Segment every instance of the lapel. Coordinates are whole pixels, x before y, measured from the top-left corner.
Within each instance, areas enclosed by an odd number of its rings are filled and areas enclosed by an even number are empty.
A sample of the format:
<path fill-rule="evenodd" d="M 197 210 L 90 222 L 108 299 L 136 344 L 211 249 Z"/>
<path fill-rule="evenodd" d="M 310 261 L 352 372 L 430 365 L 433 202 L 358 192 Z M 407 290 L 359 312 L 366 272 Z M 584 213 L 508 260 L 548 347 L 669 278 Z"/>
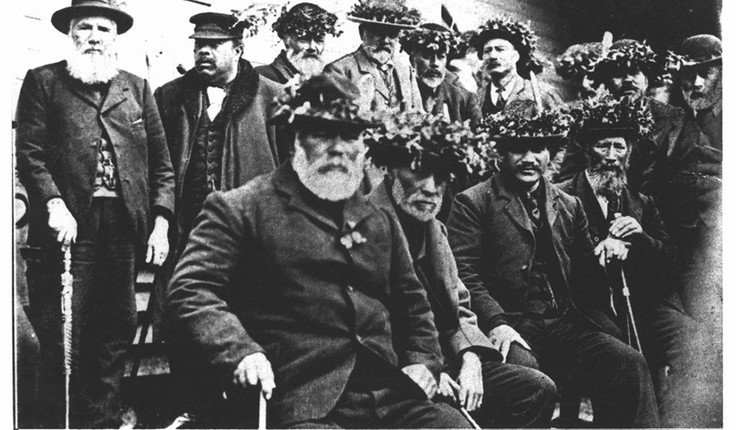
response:
<path fill-rule="evenodd" d="M 297 72 L 287 61 L 285 51 L 282 51 L 276 58 L 271 65 L 275 70 L 277 75 L 281 77 L 283 80 L 288 81 L 294 77 Z"/>
<path fill-rule="evenodd" d="M 520 197 L 514 192 L 506 186 L 501 178 L 502 173 L 494 178 L 494 183 L 498 197 L 505 200 L 504 210 L 511 220 L 521 228 L 529 233 L 533 238 L 533 231 L 531 221 L 523 206 Z"/>
<path fill-rule="evenodd" d="M 97 109 L 100 107 L 101 100 L 99 100 L 94 91 L 90 87 L 83 84 L 74 80 L 73 84 L 70 87 L 72 92 L 85 102 L 90 105 Z"/>
<path fill-rule="evenodd" d="M 361 222 L 372 214 L 371 208 L 366 204 L 365 197 L 358 191 L 349 199 L 345 202 L 345 206 L 343 210 L 343 226 L 338 226 L 331 218 L 324 215 L 312 204 L 306 201 L 304 197 L 306 191 L 300 182 L 290 163 L 286 163 L 277 169 L 273 178 L 273 183 L 277 192 L 285 196 L 288 206 L 301 212 L 314 221 L 334 231 L 339 232 L 347 230 L 354 230 Z"/>
<path fill-rule="evenodd" d="M 623 214 L 630 216 L 637 220 L 641 224 L 642 220 L 643 210 L 643 203 L 639 196 L 629 190 L 628 187 L 625 187 L 622 193 L 621 198 L 621 209 Z"/>
<path fill-rule="evenodd" d="M 543 179 L 542 180 L 542 184 L 545 188 L 546 198 L 545 197 L 546 215 L 547 221 L 551 231 L 554 231 L 554 224 L 556 220 L 558 215 L 557 204 L 557 200 L 559 197 L 559 191 L 550 183 Z"/>
<path fill-rule="evenodd" d="M 112 79 L 110 87 L 101 107 L 101 113 L 103 114 L 117 106 L 126 100 L 129 89 L 126 81 L 124 81 L 118 77 Z"/>
<path fill-rule="evenodd" d="M 506 105 L 509 105 L 513 101 L 520 99 L 525 90 L 526 81 L 517 74 L 514 78 L 514 85 L 511 91 L 507 100 L 506 101 Z"/>
<path fill-rule="evenodd" d="M 608 224 L 599 203 L 591 186 L 586 176 L 585 170 L 577 175 L 574 182 L 574 186 L 576 190 L 576 194 L 580 197 L 583 204 L 584 209 L 589 220 L 589 228 L 594 231 L 595 235 L 601 236 L 608 228 Z"/>
<path fill-rule="evenodd" d="M 390 101 L 390 95 L 384 83 L 383 78 L 380 74 L 381 73 L 374 62 L 372 62 L 365 52 L 362 46 L 356 51 L 355 58 L 359 70 L 361 74 L 370 74 L 373 78 L 375 91 L 378 93 L 388 102 Z M 397 67 L 394 63 L 394 69 Z"/>

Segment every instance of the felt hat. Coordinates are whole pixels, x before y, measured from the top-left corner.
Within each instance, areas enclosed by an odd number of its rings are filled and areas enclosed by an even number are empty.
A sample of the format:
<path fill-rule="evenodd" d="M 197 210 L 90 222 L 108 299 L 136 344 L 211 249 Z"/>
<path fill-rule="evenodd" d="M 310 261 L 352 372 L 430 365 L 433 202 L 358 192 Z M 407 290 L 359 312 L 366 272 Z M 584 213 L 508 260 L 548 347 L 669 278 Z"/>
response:
<path fill-rule="evenodd" d="M 412 29 L 417 27 L 421 20 L 421 15 L 419 11 L 415 9 L 407 7 L 405 0 L 359 0 L 348 13 L 347 19 L 351 21 L 360 23 L 394 28 L 395 29 Z"/>
<path fill-rule="evenodd" d="M 560 109 L 553 109 L 537 112 L 535 104 L 532 100 L 521 100 L 510 104 L 502 111 L 485 117 L 481 128 L 488 133 L 491 139 L 496 142 L 496 149 L 500 152 L 506 152 L 515 148 L 546 148 L 553 152 L 559 150 L 567 141 L 567 136 L 574 119 L 567 111 Z"/>
<path fill-rule="evenodd" d="M 300 38 L 310 38 L 321 37 L 327 34 L 339 37 L 342 31 L 336 29 L 337 16 L 314 4 L 305 2 L 294 5 L 288 12 L 284 5 L 281 14 L 272 27 L 279 37 L 283 37 L 289 34 L 294 34 Z"/>
<path fill-rule="evenodd" d="M 403 33 L 400 38 L 400 42 L 403 49 L 410 54 L 426 49 L 432 52 L 443 53 L 449 57 L 456 55 L 458 47 L 459 41 L 450 29 L 440 24 L 432 23 L 426 23 L 413 30 Z"/>
<path fill-rule="evenodd" d="M 119 8 L 115 0 L 72 0 L 71 6 L 65 7 L 55 12 L 51 18 L 51 22 L 56 29 L 64 34 L 68 34 L 71 20 L 78 17 L 102 16 L 110 19 L 117 23 L 117 33 L 122 34 L 126 32 L 132 27 L 133 21 L 133 17 Z"/>
<path fill-rule="evenodd" d="M 592 144 L 602 138 L 611 137 L 624 137 L 631 144 L 650 137 L 652 133 L 654 122 L 650 108 L 646 99 L 627 96 L 616 98 L 606 92 L 594 97 L 586 99 L 577 104 L 569 113 L 575 119 L 570 133 L 580 144 Z"/>
<path fill-rule="evenodd" d="M 722 44 L 720 39 L 715 36 L 707 34 L 702 34 L 689 37 L 683 41 L 677 53 L 683 57 L 683 62 L 682 67 L 690 67 L 717 62 L 722 60 Z"/>

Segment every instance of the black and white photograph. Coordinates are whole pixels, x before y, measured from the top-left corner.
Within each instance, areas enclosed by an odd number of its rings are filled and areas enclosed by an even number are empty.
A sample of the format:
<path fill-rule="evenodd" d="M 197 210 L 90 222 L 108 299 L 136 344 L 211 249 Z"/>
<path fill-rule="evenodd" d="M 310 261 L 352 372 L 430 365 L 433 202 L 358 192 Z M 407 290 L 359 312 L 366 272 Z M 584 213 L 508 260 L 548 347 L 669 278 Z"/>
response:
<path fill-rule="evenodd" d="M 724 224 L 723 159 L 724 32 L 728 25 L 722 0 L 465 0 L 28 0 L 3 6 L 9 45 L 6 58 L 6 174 L 7 252 L 7 382 L 3 424 L 17 429 L 445 428 L 728 428 L 733 414 L 724 409 L 724 306 L 724 279 L 736 279 L 723 261 L 734 228 Z"/>

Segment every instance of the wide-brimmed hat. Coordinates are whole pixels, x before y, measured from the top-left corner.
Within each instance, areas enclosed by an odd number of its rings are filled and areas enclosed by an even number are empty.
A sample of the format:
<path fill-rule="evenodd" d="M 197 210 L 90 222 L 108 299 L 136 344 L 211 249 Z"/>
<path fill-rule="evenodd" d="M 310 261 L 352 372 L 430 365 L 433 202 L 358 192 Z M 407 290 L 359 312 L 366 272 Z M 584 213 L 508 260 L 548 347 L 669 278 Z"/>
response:
<path fill-rule="evenodd" d="M 463 183 L 475 182 L 484 179 L 497 170 L 498 155 L 493 149 L 485 133 L 477 133 L 471 129 L 468 123 L 448 122 L 443 115 L 433 115 L 420 112 L 403 112 L 397 115 L 386 116 L 379 127 L 366 132 L 364 141 L 369 149 L 367 155 L 376 166 L 389 168 L 404 167 L 426 174 L 432 174 L 452 182 L 459 181 Z"/>
<path fill-rule="evenodd" d="M 592 144 L 602 138 L 611 137 L 624 137 L 631 145 L 642 139 L 647 139 L 651 137 L 654 124 L 654 120 L 647 100 L 643 98 L 637 98 L 626 96 L 619 98 L 615 98 L 608 91 L 594 97 L 582 100 L 570 110 L 570 115 L 575 119 L 569 134 L 582 144 Z"/>
<path fill-rule="evenodd" d="M 421 50 L 428 50 L 431 52 L 443 52 L 449 57 L 456 55 L 458 47 L 459 40 L 450 29 L 440 24 L 432 23 L 425 23 L 418 28 L 403 33 L 400 38 L 400 43 L 405 52 L 412 54 Z"/>
<path fill-rule="evenodd" d="M 496 147 L 499 152 L 505 152 L 516 147 L 527 147 L 548 148 L 550 152 L 554 152 L 561 148 L 567 141 L 567 137 L 574 119 L 565 109 L 553 109 L 537 112 L 535 103 L 530 100 L 522 100 L 508 104 L 503 111 L 486 116 L 481 124 L 480 129 L 486 132 L 492 140 L 496 142 Z"/>
<path fill-rule="evenodd" d="M 56 29 L 64 34 L 68 34 L 71 20 L 77 17 L 102 16 L 110 19 L 117 23 L 117 33 L 122 34 L 128 31 L 133 25 L 133 17 L 119 8 L 115 0 L 72 0 L 72 4 L 55 12 L 51 18 L 51 22 Z"/>
<path fill-rule="evenodd" d="M 683 62 L 682 67 L 692 67 L 704 64 L 714 63 L 722 60 L 722 44 L 720 39 L 715 36 L 707 34 L 702 34 L 689 37 L 683 41 L 677 53 L 682 56 Z"/>
<path fill-rule="evenodd" d="M 522 22 L 514 20 L 509 17 L 498 17 L 487 21 L 480 26 L 477 31 L 477 35 L 473 36 L 469 42 L 477 51 L 479 58 L 482 58 L 484 46 L 489 40 L 496 39 L 503 39 L 509 41 L 515 48 L 518 52 L 520 57 L 517 63 L 517 71 L 523 78 L 529 78 L 529 71 L 539 74 L 544 70 L 544 61 L 537 56 L 537 47 L 538 37 L 532 29 L 530 22 Z"/>
<path fill-rule="evenodd" d="M 412 29 L 417 27 L 421 20 L 421 14 L 417 9 L 409 8 L 405 5 L 405 0 L 359 0 L 359 2 L 353 6 L 347 16 L 348 20 L 359 23 L 383 26 L 398 29 Z"/>
<path fill-rule="evenodd" d="M 622 39 L 613 43 L 608 51 L 595 65 L 594 71 L 591 73 L 591 77 L 597 84 L 604 83 L 612 77 L 627 73 L 636 70 L 640 71 L 653 83 L 662 80 L 667 73 L 665 66 L 665 58 L 656 54 L 647 43 L 631 39 Z"/>
<path fill-rule="evenodd" d="M 564 53 L 557 57 L 556 62 L 556 72 L 563 79 L 575 82 L 581 81 L 586 75 L 590 75 L 595 68 L 596 62 L 601 58 L 603 51 L 603 44 L 600 42 L 587 42 L 589 43 L 574 44 L 567 48 Z"/>
<path fill-rule="evenodd" d="M 288 34 L 294 34 L 300 38 L 310 38 L 321 37 L 330 34 L 338 38 L 343 32 L 336 29 L 337 16 L 314 4 L 305 2 L 296 5 L 287 11 L 286 6 L 283 6 L 281 14 L 272 27 L 279 37 L 283 37 Z"/>
<path fill-rule="evenodd" d="M 378 125 L 372 120 L 361 115 L 357 99 L 361 96 L 358 87 L 346 78 L 336 74 L 324 73 L 312 77 L 305 81 L 295 80 L 284 88 L 284 94 L 276 100 L 277 110 L 273 117 L 267 122 L 271 125 L 285 125 L 293 129 L 306 130 L 358 132 Z"/>

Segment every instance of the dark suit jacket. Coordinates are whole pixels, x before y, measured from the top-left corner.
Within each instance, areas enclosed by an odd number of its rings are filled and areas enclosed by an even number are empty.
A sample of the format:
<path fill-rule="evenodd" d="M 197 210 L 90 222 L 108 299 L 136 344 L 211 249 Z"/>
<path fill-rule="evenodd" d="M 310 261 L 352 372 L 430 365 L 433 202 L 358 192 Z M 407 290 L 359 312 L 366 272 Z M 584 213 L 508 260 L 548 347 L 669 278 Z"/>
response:
<path fill-rule="evenodd" d="M 61 197 L 78 223 L 83 220 L 92 203 L 94 178 L 97 167 L 97 140 L 106 133 L 112 144 L 120 180 L 121 194 L 130 217 L 138 246 L 144 246 L 150 231 L 151 215 L 154 208 L 163 215 L 171 215 L 174 210 L 174 177 L 162 125 L 148 82 L 123 70 L 112 80 L 105 100 L 98 102 L 89 88 L 69 75 L 66 69 L 66 61 L 31 69 L 25 77 L 18 100 L 16 147 L 19 178 L 27 190 L 31 206 L 31 213 L 28 244 L 36 247 L 48 241 L 48 215 L 45 202 L 54 197 Z"/>
<path fill-rule="evenodd" d="M 425 223 L 425 249 L 423 254 L 413 261 L 414 269 L 425 288 L 433 311 L 435 324 L 440 334 L 439 341 L 448 364 L 459 358 L 467 350 L 473 350 L 477 353 L 501 361 L 501 356 L 491 344 L 489 338 L 479 330 L 476 316 L 470 309 L 470 293 L 458 276 L 457 268 L 447 238 L 447 229 L 439 220 L 434 219 Z M 369 200 L 395 217 L 400 222 L 396 210 L 396 206 L 389 194 L 386 181 L 380 186 L 375 188 L 368 196 Z"/>
<path fill-rule="evenodd" d="M 383 84 L 383 78 L 375 63 L 371 61 L 361 46 L 355 51 L 342 57 L 327 65 L 324 70 L 325 72 L 341 74 L 360 88 L 359 83 L 364 80 L 372 82 L 372 86 L 375 90 L 373 96 L 365 94 L 361 97 L 371 97 L 371 111 L 380 111 L 401 106 L 391 106 L 390 97 Z M 397 95 L 399 104 L 403 106 L 404 110 L 410 111 L 415 110 L 423 110 L 421 96 L 417 85 L 415 73 L 407 58 L 397 54 L 394 59 L 394 69 L 398 80 Z"/>
<path fill-rule="evenodd" d="M 495 327 L 505 323 L 513 327 L 523 315 L 523 302 L 529 287 L 529 282 L 535 247 L 535 240 L 530 219 L 518 195 L 505 184 L 502 175 L 497 175 L 456 195 L 448 222 L 449 241 L 458 266 L 460 278 L 471 292 L 471 307 L 478 317 L 480 327 L 485 334 Z M 578 272 L 580 266 L 589 267 L 593 262 L 591 255 L 593 247 L 588 231 L 588 223 L 580 200 L 560 191 L 546 182 L 546 205 L 545 212 L 551 232 L 556 261 L 550 263 L 552 270 L 557 270 L 563 285 L 567 299 L 571 299 L 571 286 L 579 280 L 572 275 Z"/>
<path fill-rule="evenodd" d="M 430 113 L 435 115 L 443 113 L 444 109 L 443 105 L 447 105 L 450 121 L 458 121 L 462 122 L 469 120 L 472 126 L 477 125 L 481 119 L 480 109 L 477 103 L 475 94 L 466 90 L 459 84 L 457 75 L 448 72 L 445 78 L 436 90 L 434 108 Z M 422 83 L 418 83 L 425 108 L 430 89 L 422 87 Z"/>
<path fill-rule="evenodd" d="M 295 76 L 298 72 L 288 61 L 286 57 L 285 51 L 282 50 L 280 54 L 269 64 L 255 67 L 255 71 L 261 75 L 271 80 L 281 84 L 285 84 Z"/>
<path fill-rule="evenodd" d="M 353 369 L 358 351 L 367 350 L 387 365 L 387 378 L 409 381 L 399 369 L 405 365 L 420 363 L 437 373 L 441 364 L 441 354 L 426 293 L 413 272 L 406 242 L 395 219 L 357 193 L 345 203 L 343 225 L 336 225 L 316 198 L 302 186 L 289 163 L 235 190 L 213 193 L 208 197 L 171 281 L 168 304 L 171 312 L 226 385 L 232 380 L 232 372 L 246 355 L 264 350 L 274 369 L 276 389 L 268 407 L 279 425 L 324 417 L 336 404 Z M 347 247 L 341 243 L 350 231 L 359 232 L 367 241 Z M 423 396 L 419 386 L 413 385 L 418 396 Z"/>
<path fill-rule="evenodd" d="M 653 199 L 639 193 L 633 193 L 627 187 L 621 195 L 621 215 L 634 217 L 640 224 L 645 233 L 632 239 L 628 258 L 622 266 L 631 292 L 631 300 L 636 309 L 647 309 L 651 304 L 664 300 L 676 307 L 680 307 L 673 296 L 673 292 L 664 281 L 666 271 L 671 270 L 676 254 L 676 250 L 671 241 Z M 583 171 L 571 179 L 558 185 L 561 190 L 581 199 L 589 222 L 589 231 L 594 243 L 598 243 L 608 237 L 609 224 Z M 600 325 L 607 325 L 606 319 L 611 319 L 609 295 L 602 289 L 588 289 L 574 292 L 579 298 L 577 302 L 582 311 L 596 319 Z M 609 273 L 608 285 L 619 286 L 619 277 Z M 618 335 L 613 328 L 609 327 L 613 334 Z"/>
<path fill-rule="evenodd" d="M 288 142 L 279 148 L 275 128 L 266 124 L 275 111 L 274 99 L 280 92 L 280 85 L 257 74 L 248 62 L 241 60 L 238 74 L 223 105 L 222 110 L 227 119 L 221 166 L 221 190 L 227 190 L 237 188 L 255 177 L 273 170 L 286 157 Z M 177 220 L 175 233 L 185 232 L 180 215 L 184 180 L 199 123 L 205 111 L 203 91 L 205 87 L 194 70 L 190 70 L 187 74 L 163 85 L 154 93 L 166 134 L 166 138 L 176 176 L 176 194 Z M 175 256 L 180 253 L 184 246 L 183 239 L 174 234 Z"/>

